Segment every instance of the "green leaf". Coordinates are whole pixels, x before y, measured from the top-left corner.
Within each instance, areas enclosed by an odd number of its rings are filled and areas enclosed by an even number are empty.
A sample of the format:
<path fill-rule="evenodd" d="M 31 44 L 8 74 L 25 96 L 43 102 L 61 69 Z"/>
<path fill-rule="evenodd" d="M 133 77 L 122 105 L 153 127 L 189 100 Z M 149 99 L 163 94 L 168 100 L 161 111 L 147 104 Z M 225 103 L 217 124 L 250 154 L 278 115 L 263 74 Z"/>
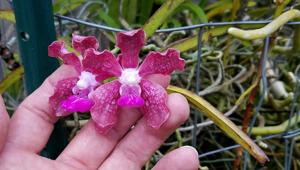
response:
<path fill-rule="evenodd" d="M 231 0 L 221 0 L 219 1 L 218 1 L 209 5 L 205 7 L 205 10 L 209 10 L 215 8 L 226 5 L 227 3 L 231 3 Z"/>
<path fill-rule="evenodd" d="M 229 119 L 225 116 L 213 106 L 205 100 L 199 96 L 185 89 L 180 88 L 175 86 L 168 86 L 167 90 L 168 90 L 169 93 L 179 93 L 185 96 L 191 104 L 192 104 L 202 113 L 210 119 L 221 129 L 230 137 L 236 142 L 239 144 L 261 163 L 265 163 L 268 159 L 264 152 L 240 129 Z"/>
<path fill-rule="evenodd" d="M 192 49 L 196 47 L 198 42 L 197 36 L 194 36 L 190 37 L 176 41 L 170 44 L 161 50 L 162 51 L 164 51 L 169 48 L 174 48 L 180 51 L 181 52 L 182 52 Z"/>
<path fill-rule="evenodd" d="M 117 25 L 121 25 L 119 23 L 119 11 L 120 1 L 113 0 L 109 0 L 108 3 L 108 16 L 109 16 L 117 23 L 119 24 Z"/>
<path fill-rule="evenodd" d="M 122 3 L 122 14 L 125 20 L 130 24 L 134 23 L 136 18 L 137 10 L 137 5 L 138 1 L 136 0 L 123 0 L 121 1 Z"/>
<path fill-rule="evenodd" d="M 168 21 L 161 25 L 163 26 L 159 27 L 163 29 L 165 28 L 174 27 L 180 27 L 181 25 L 180 21 L 177 19 L 169 19 Z"/>
<path fill-rule="evenodd" d="M 199 3 L 199 5 L 202 9 L 203 8 L 207 5 L 208 1 L 209 0 L 201 0 Z"/>
<path fill-rule="evenodd" d="M 84 0 L 72 0 L 72 2 L 69 1 L 71 0 L 56 0 L 54 4 L 53 5 L 53 9 L 54 13 L 58 13 L 62 15 L 63 15 L 74 9 L 75 9 L 81 5 L 86 1 Z"/>
<path fill-rule="evenodd" d="M 13 23 L 15 23 L 15 18 L 14 14 L 12 10 L 0 10 L 0 20 L 5 20 L 9 21 Z"/>
<path fill-rule="evenodd" d="M 164 3 L 165 3 L 166 0 L 154 0 L 154 3 L 160 5 Z"/>
<path fill-rule="evenodd" d="M 150 37 L 165 21 L 173 12 L 176 8 L 184 2 L 184 0 L 167 0 L 152 16 L 143 27 L 144 30 L 148 38 L 149 37 Z"/>
<path fill-rule="evenodd" d="M 198 38 L 196 34 L 195 36 L 189 37 L 175 42 L 162 49 L 161 51 L 163 51 L 168 48 L 174 48 L 182 52 L 192 49 L 196 47 L 198 43 Z M 220 35 L 225 34 L 230 26 L 220 26 L 222 27 L 218 27 L 211 29 L 210 29 L 204 33 L 203 32 L 202 41 L 208 41 L 209 37 L 219 36 Z"/>
<path fill-rule="evenodd" d="M 224 0 L 225 1 L 220 1 L 216 3 L 215 3 L 212 5 L 205 8 L 205 10 L 209 10 L 208 9 L 210 10 L 206 12 L 208 19 L 213 18 L 213 17 L 218 15 L 222 15 L 226 12 L 228 12 L 232 10 L 233 6 L 233 5 L 232 1 Z M 247 3 L 247 7 L 250 7 L 248 8 L 255 6 L 256 4 L 255 2 L 251 2 L 251 1 Z M 216 4 L 218 5 L 215 5 Z"/>
<path fill-rule="evenodd" d="M 119 28 L 120 26 L 117 22 L 106 13 L 105 12 L 104 10 L 98 10 L 99 16 L 104 22 L 105 24 L 112 27 Z"/>
<path fill-rule="evenodd" d="M 154 1 L 152 0 L 141 0 L 139 4 L 139 11 L 140 9 L 139 16 L 139 23 L 145 23 L 148 18 L 150 17 L 153 6 Z"/>
<path fill-rule="evenodd" d="M 0 83 L 0 92 L 1 94 L 5 92 L 9 87 L 20 79 L 24 73 L 24 69 L 23 67 L 19 67 L 19 68 L 13 71 L 6 76 Z"/>
<path fill-rule="evenodd" d="M 213 18 L 213 17 L 218 15 L 221 14 L 225 13 L 226 11 L 230 11 L 232 8 L 232 3 L 230 2 L 226 3 L 223 4 L 225 5 L 221 5 L 217 7 L 210 10 L 206 13 L 208 18 L 209 19 Z"/>
<path fill-rule="evenodd" d="M 180 11 L 181 11 L 185 9 L 187 9 L 193 13 L 196 17 L 200 19 L 201 23 L 207 23 L 208 21 L 207 17 L 205 13 L 201 7 L 199 6 L 198 6 L 191 1 L 188 1 L 186 2 L 179 6 L 181 7 L 179 7 Z"/>

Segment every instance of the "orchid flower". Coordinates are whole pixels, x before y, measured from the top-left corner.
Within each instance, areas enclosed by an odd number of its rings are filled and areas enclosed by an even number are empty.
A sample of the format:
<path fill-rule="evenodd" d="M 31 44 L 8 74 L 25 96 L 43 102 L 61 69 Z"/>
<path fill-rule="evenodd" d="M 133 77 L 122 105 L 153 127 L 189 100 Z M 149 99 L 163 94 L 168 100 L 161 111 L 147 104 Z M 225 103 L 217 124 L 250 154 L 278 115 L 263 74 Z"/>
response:
<path fill-rule="evenodd" d="M 102 69 L 101 64 L 98 63 L 103 63 L 101 58 L 93 58 L 97 56 L 84 55 L 89 48 L 95 50 L 100 46 L 96 38 L 92 36 L 82 36 L 73 34 L 72 41 L 72 45 L 75 50 L 82 55 L 77 56 L 74 52 L 69 52 L 65 47 L 64 42 L 60 41 L 54 41 L 48 48 L 48 55 L 52 57 L 57 57 L 63 60 L 64 64 L 68 65 L 73 66 L 77 73 L 77 76 L 68 78 L 58 81 L 55 87 L 54 93 L 49 99 L 49 103 L 52 109 L 56 116 L 66 116 L 71 113 L 76 112 L 88 112 L 95 102 L 89 99 L 89 95 L 98 85 L 99 87 L 101 81 L 112 75 L 108 70 L 104 76 Z M 102 52 L 101 55 L 111 55 L 106 52 Z"/>
<path fill-rule="evenodd" d="M 117 78 L 117 79 L 99 86 L 90 94 L 90 98 L 94 103 L 90 110 L 92 119 L 95 123 L 97 130 L 101 133 L 105 133 L 117 123 L 117 111 L 119 107 L 140 108 L 149 126 L 157 129 L 168 119 L 170 112 L 167 106 L 167 94 L 164 88 L 158 84 L 145 79 L 146 76 L 153 74 L 158 74 L 169 75 L 175 70 L 183 70 L 185 64 L 184 60 L 180 58 L 180 53 L 174 49 L 169 49 L 165 52 L 161 53 L 157 52 L 149 52 L 142 63 L 139 67 L 139 50 L 143 47 L 145 40 L 145 32 L 141 29 L 131 31 L 117 33 L 117 41 L 116 45 L 120 48 L 121 52 L 118 56 L 118 61 L 110 51 L 99 52 L 92 48 L 85 50 L 85 58 L 102 58 L 103 63 L 95 63 L 92 61 L 97 69 L 101 68 L 103 75 L 112 75 Z"/>

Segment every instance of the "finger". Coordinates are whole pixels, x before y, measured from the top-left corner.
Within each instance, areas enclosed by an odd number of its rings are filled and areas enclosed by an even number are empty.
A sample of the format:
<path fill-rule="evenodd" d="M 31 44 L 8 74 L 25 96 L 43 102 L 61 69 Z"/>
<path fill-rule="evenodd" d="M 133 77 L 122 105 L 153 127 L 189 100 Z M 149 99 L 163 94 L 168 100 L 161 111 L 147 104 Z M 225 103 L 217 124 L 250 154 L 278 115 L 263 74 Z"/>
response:
<path fill-rule="evenodd" d="M 122 108 L 124 109 L 119 109 L 118 116 L 118 122 L 115 127 L 110 130 L 106 135 L 99 134 L 95 129 L 93 122 L 91 121 L 81 130 L 69 144 L 57 159 L 62 162 L 74 165 L 80 169 L 88 168 L 89 169 L 97 169 L 100 165 L 107 157 L 111 152 L 120 139 L 124 136 L 141 116 L 141 113 L 136 109 L 126 109 Z M 153 77 L 147 77 L 153 81 L 158 82 L 162 85 L 167 86 L 169 82 L 169 76 L 157 76 Z"/>
<path fill-rule="evenodd" d="M 111 129 L 108 133 L 104 135 L 97 132 L 94 124 L 91 119 L 80 131 L 68 145 L 60 155 L 57 160 L 74 166 L 80 169 L 97 169 L 104 159 L 109 155 L 111 151 L 115 146 L 118 141 L 122 138 L 134 123 L 140 118 L 141 114 L 137 110 L 129 109 L 122 109 L 118 114 L 119 116 L 117 125 Z"/>
<path fill-rule="evenodd" d="M 28 151 L 37 153 L 41 151 L 44 147 L 51 133 L 53 126 L 57 119 L 51 111 L 48 101 L 49 97 L 54 93 L 54 87 L 58 80 L 75 75 L 75 71 L 71 67 L 67 66 L 63 66 L 58 69 L 50 76 L 46 79 L 42 85 L 22 102 L 16 111 L 13 115 L 9 126 L 9 130 L 7 140 L 7 147 L 17 147 Z"/>
<path fill-rule="evenodd" d="M 64 164 L 60 162 L 43 157 L 33 153 L 27 153 L 29 152 L 23 150 L 15 149 L 14 150 L 10 149 L 11 150 L 4 150 L 4 151 L 1 155 L 1 160 L 0 169 L 3 170 L 80 170 L 75 167 L 68 165 Z"/>
<path fill-rule="evenodd" d="M 0 153 L 2 149 L 6 140 L 8 128 L 9 121 L 9 117 L 4 104 L 3 99 L 4 98 L 0 97 Z"/>
<path fill-rule="evenodd" d="M 199 165 L 198 153 L 197 152 L 193 147 L 185 146 L 182 147 L 177 149 L 171 152 L 166 155 L 161 159 L 159 161 L 153 168 L 152 170 L 163 170 L 167 169 L 178 170 L 197 170 Z"/>
<path fill-rule="evenodd" d="M 189 114 L 189 106 L 186 99 L 181 95 L 176 93 L 169 95 L 168 101 L 168 105 L 171 113 L 169 119 L 163 125 L 160 129 L 154 129 L 148 126 L 144 118 L 139 121 L 133 130 L 128 133 L 119 143 L 109 157 L 105 160 L 104 164 L 99 169 L 118 169 L 118 167 L 127 167 L 127 169 L 141 169 L 146 162 L 151 156 L 160 146 L 168 136 L 188 118 Z"/>
<path fill-rule="evenodd" d="M 169 75 L 153 74 L 145 77 L 147 78 L 145 79 L 151 80 L 149 81 L 157 83 L 159 84 L 165 88 L 169 85 L 171 78 Z"/>

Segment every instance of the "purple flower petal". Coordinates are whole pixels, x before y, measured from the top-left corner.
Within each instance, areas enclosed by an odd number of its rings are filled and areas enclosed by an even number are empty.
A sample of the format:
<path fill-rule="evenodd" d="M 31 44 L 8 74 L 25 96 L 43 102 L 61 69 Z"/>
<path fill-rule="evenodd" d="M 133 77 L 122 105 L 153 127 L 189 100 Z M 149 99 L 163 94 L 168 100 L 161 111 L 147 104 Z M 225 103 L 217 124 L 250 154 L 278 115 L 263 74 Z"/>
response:
<path fill-rule="evenodd" d="M 74 34 L 72 34 L 72 44 L 73 48 L 82 54 L 84 54 L 84 51 L 90 48 L 97 49 L 99 48 L 99 43 L 97 39 L 95 38 L 97 37 L 91 36 L 82 36 Z"/>
<path fill-rule="evenodd" d="M 81 71 L 81 63 L 78 57 L 73 53 L 65 53 L 64 55 L 63 53 L 61 57 L 64 63 L 64 64 L 73 66 L 78 73 L 82 72 Z"/>
<path fill-rule="evenodd" d="M 141 97 L 145 100 L 145 102 L 144 106 L 142 108 L 143 113 L 148 125 L 156 129 L 160 128 L 164 122 L 166 122 L 169 117 L 170 113 L 169 109 L 167 106 L 167 100 L 168 96 L 164 88 L 158 84 L 152 82 L 148 80 L 143 79 L 140 84 L 142 89 Z"/>
<path fill-rule="evenodd" d="M 101 81 L 109 77 L 116 76 L 120 76 L 122 71 L 122 69 L 120 65 L 114 56 L 110 51 L 106 50 L 99 52 L 93 49 L 87 49 L 84 54 L 84 58 L 82 62 L 83 64 L 83 70 L 90 72 L 96 75 L 97 75 L 97 81 Z"/>
<path fill-rule="evenodd" d="M 160 74 L 167 75 L 171 74 L 174 70 L 183 70 L 184 68 L 185 62 L 184 60 L 180 58 L 180 52 L 174 49 L 168 49 L 167 51 L 163 53 L 155 52 L 150 52 L 146 57 L 144 61 L 141 65 L 139 69 L 139 74 L 141 77 L 152 74 Z"/>
<path fill-rule="evenodd" d="M 90 99 L 81 97 L 74 95 L 72 95 L 65 100 L 61 102 L 61 108 L 65 110 L 67 112 L 71 112 L 69 113 L 76 112 L 82 112 L 80 113 L 88 112 L 93 105 L 94 104 Z"/>
<path fill-rule="evenodd" d="M 121 66 L 122 64 L 123 68 L 136 68 L 138 65 L 138 55 L 141 48 L 143 47 L 145 39 L 145 34 L 143 30 L 141 29 L 137 29 L 139 30 L 135 30 L 126 32 L 121 32 L 117 34 L 117 43 L 116 45 L 121 49 L 121 53 L 120 57 L 121 61 Z"/>
<path fill-rule="evenodd" d="M 61 108 L 61 102 L 65 100 L 69 97 L 73 95 L 72 90 L 73 87 L 75 86 L 78 79 L 77 77 L 72 77 L 70 78 L 65 79 L 58 81 L 58 82 L 55 87 L 54 92 L 54 93 L 49 99 L 49 104 L 53 112 L 56 116 L 66 116 L 70 114 L 72 112 L 69 112 Z"/>
<path fill-rule="evenodd" d="M 62 41 L 55 41 L 51 43 L 48 47 L 48 55 L 52 57 L 60 57 L 62 52 L 65 48 L 64 47 L 64 42 Z"/>
<path fill-rule="evenodd" d="M 48 48 L 48 55 L 52 57 L 58 57 L 62 59 L 64 63 L 64 64 L 73 66 L 76 70 L 79 74 L 81 70 L 81 64 L 79 58 L 74 54 L 76 53 L 69 52 L 65 49 L 64 44 L 64 42 L 60 41 L 55 41 L 49 45 Z"/>
<path fill-rule="evenodd" d="M 108 132 L 115 124 L 117 121 L 117 108 L 118 110 L 117 100 L 120 96 L 119 91 L 119 89 L 121 85 L 117 80 L 110 82 L 100 86 L 92 93 L 90 94 L 91 98 L 91 99 L 94 103 L 94 105 L 91 109 L 91 114 L 93 122 L 94 121 L 97 128 L 98 132 L 104 134 Z"/>

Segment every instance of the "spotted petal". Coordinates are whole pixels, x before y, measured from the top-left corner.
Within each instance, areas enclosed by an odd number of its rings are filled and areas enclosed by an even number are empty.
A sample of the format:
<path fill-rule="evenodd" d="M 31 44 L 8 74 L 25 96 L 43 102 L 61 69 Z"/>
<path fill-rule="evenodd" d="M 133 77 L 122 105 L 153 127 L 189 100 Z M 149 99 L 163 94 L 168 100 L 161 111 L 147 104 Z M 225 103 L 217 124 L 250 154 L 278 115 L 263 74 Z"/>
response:
<path fill-rule="evenodd" d="M 76 53 L 68 52 L 64 45 L 64 42 L 60 41 L 55 41 L 49 45 L 48 48 L 48 55 L 52 57 L 58 57 L 62 59 L 64 63 L 64 64 L 73 66 L 76 70 L 79 73 L 81 70 L 81 64 L 79 58 L 74 54 Z"/>
<path fill-rule="evenodd" d="M 143 79 L 140 84 L 142 89 L 141 97 L 145 100 L 145 102 L 144 106 L 142 108 L 143 113 L 148 125 L 156 129 L 160 128 L 164 122 L 166 122 L 169 117 L 170 113 L 169 109 L 167 106 L 167 94 L 164 88 L 158 84 L 152 82 L 148 80 Z"/>
<path fill-rule="evenodd" d="M 66 110 L 61 107 L 61 103 L 69 97 L 73 95 L 72 88 L 75 86 L 78 79 L 77 77 L 72 77 L 70 78 L 65 79 L 58 81 L 58 82 L 55 87 L 54 92 L 54 93 L 49 99 L 49 103 L 51 108 L 53 112 L 56 116 L 66 116 L 71 113 L 72 112 L 70 112 Z"/>
<path fill-rule="evenodd" d="M 108 132 L 115 124 L 117 121 L 117 111 L 118 107 L 117 104 L 117 100 L 119 97 L 119 89 L 121 84 L 116 80 L 111 82 L 110 82 L 100 86 L 91 94 L 91 99 L 94 103 L 94 105 L 91 109 L 91 113 L 92 119 L 95 123 L 96 127 L 99 132 L 100 133 L 104 134 Z"/>
<path fill-rule="evenodd" d="M 112 76 L 120 76 L 122 71 L 122 69 L 120 65 L 114 56 L 110 51 L 106 50 L 99 52 L 93 49 L 89 49 L 85 51 L 84 58 L 82 62 L 83 64 L 83 70 L 90 72 L 96 75 L 97 75 L 97 80 L 100 81 Z"/>
<path fill-rule="evenodd" d="M 117 34 L 117 46 L 121 49 L 121 53 L 120 57 L 121 61 L 121 66 L 122 64 L 123 68 L 136 68 L 138 65 L 138 55 L 141 48 L 143 47 L 145 39 L 145 34 L 143 30 L 141 29 L 137 29 L 139 30 L 135 30 L 126 32 L 121 32 Z"/>
<path fill-rule="evenodd" d="M 184 68 L 185 62 L 184 60 L 180 58 L 180 52 L 174 49 L 168 49 L 167 51 L 163 53 L 155 52 L 150 52 L 146 57 L 144 61 L 141 65 L 139 70 L 139 74 L 141 77 L 152 74 L 160 74 L 167 75 L 171 74 L 174 70 L 183 70 Z"/>
<path fill-rule="evenodd" d="M 84 53 L 84 51 L 90 48 L 97 49 L 99 48 L 99 43 L 97 39 L 95 38 L 97 37 L 91 36 L 82 36 L 74 34 L 72 36 L 72 44 L 73 48 L 82 54 Z"/>

